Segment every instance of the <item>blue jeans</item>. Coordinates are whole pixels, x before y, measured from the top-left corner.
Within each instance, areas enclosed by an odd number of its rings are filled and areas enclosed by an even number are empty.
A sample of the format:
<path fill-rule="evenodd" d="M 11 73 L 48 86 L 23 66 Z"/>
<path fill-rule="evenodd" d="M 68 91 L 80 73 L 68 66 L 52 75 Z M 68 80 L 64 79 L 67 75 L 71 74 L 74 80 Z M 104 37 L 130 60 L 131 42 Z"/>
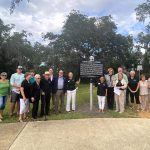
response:
<path fill-rule="evenodd" d="M 0 110 L 4 110 L 5 108 L 6 103 L 7 99 L 7 96 L 0 96 Z"/>

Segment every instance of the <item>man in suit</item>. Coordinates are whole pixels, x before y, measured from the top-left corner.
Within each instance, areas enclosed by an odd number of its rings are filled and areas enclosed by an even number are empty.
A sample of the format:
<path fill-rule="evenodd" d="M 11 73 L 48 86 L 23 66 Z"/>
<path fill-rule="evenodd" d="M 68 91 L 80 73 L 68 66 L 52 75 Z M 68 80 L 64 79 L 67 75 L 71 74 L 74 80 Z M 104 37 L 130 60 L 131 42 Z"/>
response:
<path fill-rule="evenodd" d="M 49 71 L 46 71 L 44 75 L 44 77 L 41 81 L 40 83 L 40 87 L 42 92 L 41 101 L 41 115 L 42 117 L 45 113 L 45 115 L 49 115 L 50 111 L 50 100 L 51 96 L 52 84 L 49 78 Z"/>
<path fill-rule="evenodd" d="M 52 84 L 52 88 L 51 95 L 52 103 L 53 107 L 52 105 L 52 110 L 56 109 L 55 108 L 55 96 L 56 98 L 54 87 L 54 82 L 55 78 L 53 74 L 53 69 L 51 67 L 49 70 L 50 78 L 50 80 Z"/>
<path fill-rule="evenodd" d="M 66 80 L 64 76 L 63 75 L 63 71 L 61 70 L 60 69 L 59 74 L 57 78 L 55 78 L 54 83 L 54 93 L 56 94 L 55 105 L 55 112 L 57 115 L 59 110 L 60 114 L 64 109 L 64 99 L 66 91 Z M 59 109 L 59 100 L 61 103 L 60 108 L 60 112 Z"/>
<path fill-rule="evenodd" d="M 129 89 L 127 87 L 126 91 L 126 95 L 125 102 L 126 105 L 130 105 L 129 100 Z M 123 67 L 123 72 L 127 77 L 129 80 L 129 72 L 128 72 L 126 67 Z"/>

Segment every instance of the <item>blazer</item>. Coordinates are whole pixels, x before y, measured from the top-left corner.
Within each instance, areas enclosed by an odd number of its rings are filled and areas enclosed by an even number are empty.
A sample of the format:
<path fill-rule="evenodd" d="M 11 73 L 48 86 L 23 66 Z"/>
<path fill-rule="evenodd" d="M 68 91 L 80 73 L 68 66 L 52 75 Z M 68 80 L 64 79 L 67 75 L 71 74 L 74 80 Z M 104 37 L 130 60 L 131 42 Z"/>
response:
<path fill-rule="evenodd" d="M 108 87 L 113 87 L 113 82 L 115 78 L 115 75 L 112 75 L 111 78 L 109 74 L 106 74 L 105 76 L 106 82 Z"/>
<path fill-rule="evenodd" d="M 52 83 L 50 79 L 46 80 L 47 79 L 43 78 L 40 83 L 40 86 L 43 93 L 44 91 L 46 95 L 47 95 L 51 94 L 52 90 Z"/>
<path fill-rule="evenodd" d="M 54 78 L 53 87 L 53 92 L 56 93 L 58 89 L 58 78 L 60 77 L 56 77 Z M 66 82 L 67 82 L 65 77 L 63 77 L 64 83 L 63 89 L 62 89 L 64 92 L 65 94 L 66 90 Z"/>
<path fill-rule="evenodd" d="M 52 81 L 50 78 L 51 82 L 51 90 L 52 94 L 55 94 L 55 86 L 54 88 L 55 84 L 54 86 L 56 78 L 56 77 L 53 76 Z"/>
<path fill-rule="evenodd" d="M 33 96 L 35 100 L 39 100 L 40 98 L 41 90 L 40 85 L 39 85 L 35 82 L 34 82 L 31 87 L 31 99 Z"/>

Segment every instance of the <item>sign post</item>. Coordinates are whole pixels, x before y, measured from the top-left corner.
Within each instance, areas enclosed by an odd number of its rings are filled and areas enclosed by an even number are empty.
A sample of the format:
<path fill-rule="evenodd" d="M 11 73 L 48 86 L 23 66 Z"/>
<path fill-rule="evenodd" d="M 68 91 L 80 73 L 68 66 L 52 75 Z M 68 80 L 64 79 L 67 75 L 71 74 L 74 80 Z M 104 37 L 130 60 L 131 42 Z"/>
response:
<path fill-rule="evenodd" d="M 138 65 L 137 67 L 137 71 L 139 71 L 139 80 L 140 80 L 140 76 L 141 72 L 140 71 L 143 70 L 142 65 Z"/>
<path fill-rule="evenodd" d="M 90 82 L 90 111 L 92 111 L 93 105 L 93 81 L 91 77 Z"/>
<path fill-rule="evenodd" d="M 93 105 L 93 81 L 91 77 L 90 82 L 90 111 L 92 111 Z M 94 61 L 94 57 L 92 56 L 90 56 L 90 62 L 93 62 Z"/>
<path fill-rule="evenodd" d="M 80 65 L 80 73 L 81 77 L 88 78 L 90 78 L 90 111 L 92 111 L 93 105 L 93 77 L 95 77 L 99 76 L 103 74 L 103 65 L 102 63 L 98 61 L 94 61 L 94 57 L 92 56 L 90 56 L 90 61 L 82 61 Z"/>

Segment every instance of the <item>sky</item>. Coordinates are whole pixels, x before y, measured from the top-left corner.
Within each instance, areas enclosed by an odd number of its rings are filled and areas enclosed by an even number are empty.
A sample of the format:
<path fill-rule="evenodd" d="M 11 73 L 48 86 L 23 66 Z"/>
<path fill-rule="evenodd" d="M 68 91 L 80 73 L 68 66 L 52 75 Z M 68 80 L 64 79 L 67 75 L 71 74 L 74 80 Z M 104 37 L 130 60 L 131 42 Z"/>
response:
<path fill-rule="evenodd" d="M 9 11 L 11 0 L 0 0 L 0 17 L 4 22 L 6 24 L 15 24 L 15 28 L 14 31 L 20 31 L 25 30 L 29 32 L 33 35 L 30 39 L 33 44 L 35 41 L 42 42 L 41 33 L 53 32 L 56 33 L 61 33 L 63 25 L 67 15 L 74 9 L 74 10 L 78 10 L 82 13 L 91 17 L 95 16 L 95 17 L 108 15 L 112 15 L 113 18 L 116 23 L 118 28 L 117 32 L 121 34 L 126 35 L 132 34 L 135 38 L 136 37 L 138 33 L 144 30 L 144 25 L 143 23 L 139 23 L 136 19 L 136 15 L 134 9 L 140 4 L 146 1 L 147 0 L 31 0 L 28 4 L 27 0 L 23 0 L 16 8 L 13 14 L 11 16 Z"/>

